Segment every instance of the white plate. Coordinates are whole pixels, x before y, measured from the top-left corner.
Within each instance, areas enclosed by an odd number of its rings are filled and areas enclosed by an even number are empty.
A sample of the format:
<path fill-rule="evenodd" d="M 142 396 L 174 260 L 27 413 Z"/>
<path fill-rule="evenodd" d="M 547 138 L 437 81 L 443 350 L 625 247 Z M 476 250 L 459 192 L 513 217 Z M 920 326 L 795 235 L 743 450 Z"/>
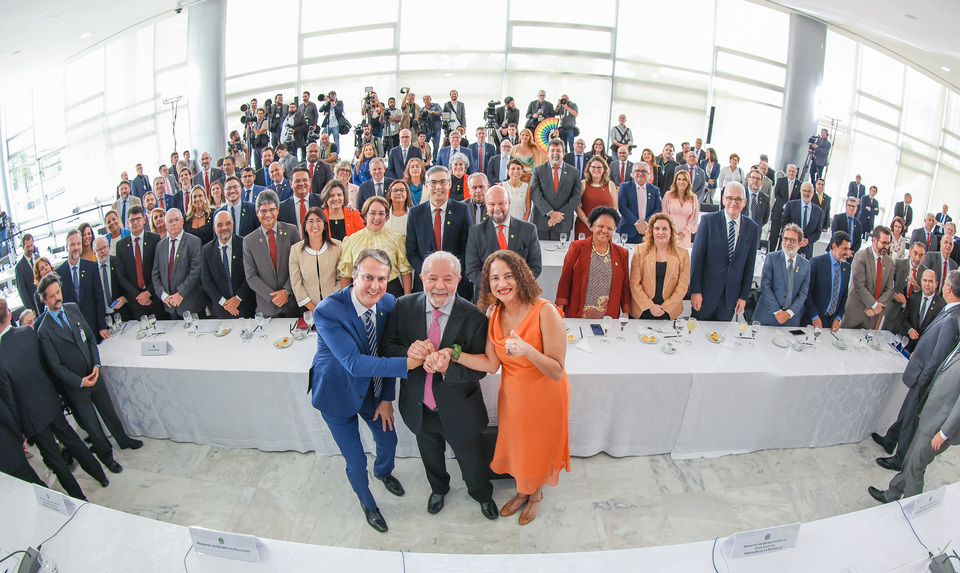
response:
<path fill-rule="evenodd" d="M 805 350 L 804 345 L 799 342 L 796 341 L 791 344 L 792 349 L 798 352 L 801 352 Z"/>
<path fill-rule="evenodd" d="M 676 353 L 677 349 L 675 345 L 672 343 L 666 343 L 668 344 L 664 344 L 661 348 L 661 351 L 667 354 L 672 354 Z"/>
<path fill-rule="evenodd" d="M 217 337 L 222 337 L 228 335 L 231 330 L 231 328 L 221 328 L 213 332 L 213 335 Z"/>
<path fill-rule="evenodd" d="M 292 345 L 294 340 L 292 336 L 283 336 L 274 341 L 273 346 L 278 349 L 286 348 Z"/>
<path fill-rule="evenodd" d="M 725 340 L 725 338 L 718 332 L 716 333 L 719 338 L 720 339 L 716 341 L 710 338 L 710 335 L 714 333 L 712 332 L 707 332 L 709 333 L 705 333 L 705 338 L 710 342 L 716 344 L 722 344 Z"/>
<path fill-rule="evenodd" d="M 649 332 L 641 333 L 639 336 L 640 341 L 645 344 L 656 344 L 660 341 L 660 337 L 653 333 L 648 331 Z M 644 337 L 647 337 L 647 340 L 644 340 Z"/>
<path fill-rule="evenodd" d="M 883 345 L 879 342 L 876 340 L 871 340 L 868 344 L 871 348 L 877 351 L 882 351 L 883 349 Z"/>
<path fill-rule="evenodd" d="M 847 350 L 847 345 L 844 340 L 841 339 L 837 339 L 833 341 L 833 346 L 841 350 Z"/>
<path fill-rule="evenodd" d="M 786 348 L 790 347 L 790 342 L 781 336 L 777 336 L 772 339 L 772 341 L 775 345 L 781 348 Z"/>

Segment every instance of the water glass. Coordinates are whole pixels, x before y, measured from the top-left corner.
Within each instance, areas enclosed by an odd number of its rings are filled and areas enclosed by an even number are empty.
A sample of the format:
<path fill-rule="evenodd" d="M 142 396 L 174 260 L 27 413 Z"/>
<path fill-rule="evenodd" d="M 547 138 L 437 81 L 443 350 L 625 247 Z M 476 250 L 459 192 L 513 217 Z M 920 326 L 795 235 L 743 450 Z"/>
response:
<path fill-rule="evenodd" d="M 565 249 L 566 244 L 568 235 L 566 234 L 568 233 L 560 233 L 560 238 L 559 240 L 561 249 Z"/>

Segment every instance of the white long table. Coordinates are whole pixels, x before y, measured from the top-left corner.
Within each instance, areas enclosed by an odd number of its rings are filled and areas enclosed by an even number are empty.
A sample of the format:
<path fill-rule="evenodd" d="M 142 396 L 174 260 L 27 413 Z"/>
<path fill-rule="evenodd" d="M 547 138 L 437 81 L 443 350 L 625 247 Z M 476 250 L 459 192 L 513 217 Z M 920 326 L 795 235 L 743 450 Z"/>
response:
<path fill-rule="evenodd" d="M 678 457 L 712 456 L 774 448 L 821 446 L 860 441 L 872 431 L 882 430 L 894 420 L 906 390 L 899 380 L 907 360 L 889 350 L 840 351 L 833 347 L 829 333 L 812 349 L 801 353 L 772 345 L 775 329 L 762 329 L 753 349 L 746 340 L 739 348 L 708 343 L 704 333 L 717 329 L 731 340 L 731 324 L 703 323 L 673 356 L 661 352 L 663 342 L 652 346 L 639 341 L 638 328 L 666 326 L 656 321 L 629 321 L 621 342 L 616 323 L 606 339 L 590 336 L 589 320 L 567 320 L 573 334 L 585 333 L 594 354 L 568 345 L 566 366 L 570 381 L 570 450 L 576 457 L 605 452 L 617 456 L 671 453 Z M 167 356 L 141 356 L 133 322 L 124 333 L 100 344 L 102 370 L 130 434 L 231 447 L 253 447 L 268 451 L 294 450 L 336 455 L 339 451 L 319 413 L 312 407 L 307 390 L 307 375 L 315 350 L 315 334 L 280 351 L 271 342 L 287 332 L 292 319 L 274 320 L 266 329 L 267 337 L 242 344 L 236 322 L 224 321 L 235 330 L 221 339 L 208 334 L 198 340 L 176 323 L 171 331 L 159 337 L 173 347 Z M 489 375 L 480 383 L 491 421 L 496 422 L 499 375 Z M 398 456 L 418 456 L 415 439 L 402 423 L 398 423 Z M 374 445 L 368 433 L 362 432 L 367 447 Z M 843 331 L 840 336 L 851 338 L 855 333 Z"/>

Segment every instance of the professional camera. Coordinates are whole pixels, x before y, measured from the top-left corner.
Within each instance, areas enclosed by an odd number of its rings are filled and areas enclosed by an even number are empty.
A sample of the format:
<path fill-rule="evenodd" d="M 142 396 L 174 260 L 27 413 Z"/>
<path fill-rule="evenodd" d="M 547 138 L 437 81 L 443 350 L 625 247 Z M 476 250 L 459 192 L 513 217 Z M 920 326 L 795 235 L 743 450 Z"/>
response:
<path fill-rule="evenodd" d="M 248 104 L 245 103 L 240 106 L 240 110 L 243 114 L 240 120 L 243 125 L 248 125 L 246 124 L 252 123 L 256 120 L 255 116 L 248 115 L 247 112 L 249 108 Z"/>
<path fill-rule="evenodd" d="M 566 98 L 562 98 L 558 101 L 560 105 L 564 105 L 568 103 L 568 99 Z"/>
<path fill-rule="evenodd" d="M 490 100 L 484 113 L 483 116 L 486 123 L 485 128 L 498 128 L 497 121 L 496 107 L 502 103 L 500 101 Z"/>
<path fill-rule="evenodd" d="M 429 111 L 425 107 L 421 109 L 418 118 L 418 120 L 421 126 L 422 126 L 430 122 Z"/>
<path fill-rule="evenodd" d="M 231 154 L 241 153 L 243 149 L 243 145 L 242 141 L 238 141 L 229 143 L 229 150 Z"/>
<path fill-rule="evenodd" d="M 307 133 L 306 137 L 306 141 L 307 145 L 317 142 L 320 138 L 320 132 L 312 130 Z"/>
<path fill-rule="evenodd" d="M 357 150 L 361 149 L 362 145 L 361 144 L 363 140 L 363 127 L 368 124 L 365 120 L 358 124 L 354 127 L 355 141 L 354 146 Z"/>

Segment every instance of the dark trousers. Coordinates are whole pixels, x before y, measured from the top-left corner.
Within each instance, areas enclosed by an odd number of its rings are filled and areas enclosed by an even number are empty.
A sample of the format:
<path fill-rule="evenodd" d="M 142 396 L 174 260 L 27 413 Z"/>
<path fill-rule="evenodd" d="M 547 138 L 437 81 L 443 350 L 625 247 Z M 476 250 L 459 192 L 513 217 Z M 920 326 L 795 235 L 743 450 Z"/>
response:
<path fill-rule="evenodd" d="M 930 385 L 919 383 L 909 389 L 900 410 L 897 420 L 888 430 L 883 439 L 890 444 L 897 443 L 897 448 L 894 457 L 897 463 L 903 464 L 912 440 L 917 430 L 919 422 L 919 413 Z"/>
<path fill-rule="evenodd" d="M 19 432 L 14 431 L 6 425 L 0 424 L 0 471 L 15 478 L 44 487 L 48 487 L 39 477 L 28 462 L 23 451 L 23 439 Z"/>
<path fill-rule="evenodd" d="M 367 460 L 360 437 L 358 422 L 358 417 L 365 421 L 372 432 L 376 445 L 376 459 L 374 465 L 374 476 L 383 477 L 391 474 L 394 467 L 397 438 L 395 430 L 384 431 L 381 420 L 372 420 L 378 402 L 373 395 L 372 383 L 358 413 L 349 417 L 340 417 L 320 411 L 322 416 L 327 424 L 346 462 L 346 474 L 351 485 L 363 506 L 370 511 L 379 508 L 370 490 L 366 466 Z"/>
<path fill-rule="evenodd" d="M 91 440 L 93 452 L 104 462 L 112 459 L 112 447 L 100 423 L 100 418 L 120 447 L 127 446 L 128 438 L 117 415 L 103 380 L 99 378 L 97 384 L 84 390 L 71 392 L 71 399 L 75 419 L 82 429 L 87 432 Z"/>
<path fill-rule="evenodd" d="M 488 477 L 488 468 L 484 461 L 481 433 L 462 439 L 452 439 L 447 436 L 438 413 L 422 405 L 422 419 L 419 433 L 417 435 L 417 443 L 431 490 L 434 494 L 445 495 L 449 492 L 450 476 L 445 467 L 445 457 L 446 443 L 450 443 L 455 455 L 470 496 L 479 503 L 492 499 L 493 487 Z"/>
<path fill-rule="evenodd" d="M 926 468 L 934 459 L 938 455 L 946 451 L 951 445 L 950 441 L 945 442 L 939 450 L 934 450 L 931 443 L 934 434 L 921 431 L 916 434 L 916 442 L 910 447 L 902 470 L 894 476 L 884 494 L 884 498 L 889 502 L 899 499 L 904 496 L 909 497 L 923 493 L 925 472 Z"/>
<path fill-rule="evenodd" d="M 103 469 L 90 450 L 76 433 L 61 412 L 44 430 L 32 437 L 44 461 L 51 469 L 68 495 L 77 499 L 85 499 L 83 492 L 69 468 L 64 461 L 62 453 L 56 442 L 58 439 L 67 450 L 78 462 L 81 467 L 92 477 L 98 481 L 102 481 L 105 477 Z"/>
<path fill-rule="evenodd" d="M 725 288 L 720 294 L 720 298 L 715 307 L 711 309 L 707 309 L 701 306 L 701 311 L 692 310 L 691 315 L 699 320 L 727 322 L 731 321 L 734 315 L 735 306 L 725 307 L 724 301 L 726 297 Z"/>
<path fill-rule="evenodd" d="M 768 252 L 771 253 L 780 249 L 781 240 L 780 233 L 781 235 L 782 220 L 779 218 L 775 218 L 771 217 L 770 224 L 770 231 L 768 245 Z"/>

